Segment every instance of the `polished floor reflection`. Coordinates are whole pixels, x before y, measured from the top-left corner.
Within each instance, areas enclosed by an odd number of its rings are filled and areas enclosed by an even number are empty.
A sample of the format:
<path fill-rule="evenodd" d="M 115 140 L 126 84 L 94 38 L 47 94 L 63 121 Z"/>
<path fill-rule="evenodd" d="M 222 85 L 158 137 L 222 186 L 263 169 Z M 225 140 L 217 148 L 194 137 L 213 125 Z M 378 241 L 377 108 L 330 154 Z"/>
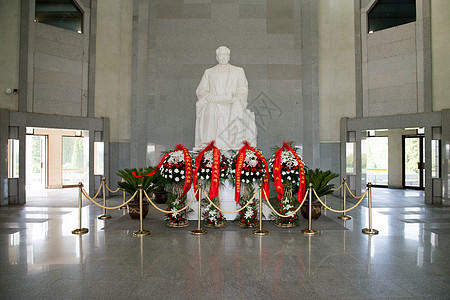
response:
<path fill-rule="evenodd" d="M 363 205 L 348 213 L 353 219 L 345 222 L 337 218 L 338 214 L 329 211 L 311 224 L 320 234 L 311 237 L 305 236 L 300 231 L 308 226 L 302 218 L 300 227 L 293 229 L 280 229 L 267 222 L 263 225 L 270 233 L 266 236 L 254 236 L 251 229 L 242 229 L 231 223 L 221 230 L 209 229 L 205 236 L 193 236 L 190 232 L 196 225 L 195 221 L 187 228 L 171 229 L 164 226 L 161 213 L 151 210 L 143 225 L 151 234 L 142 238 L 133 237 L 133 232 L 139 229 L 139 221 L 131 220 L 124 210 L 110 210 L 112 218 L 105 221 L 97 219 L 103 210 L 91 204 L 82 208 L 83 227 L 89 228 L 89 233 L 81 236 L 74 235 L 70 232 L 78 227 L 78 212 L 75 205 L 58 205 L 58 195 L 42 197 L 31 205 L 20 207 L 0 207 L 0 299 L 248 299 L 360 299 L 371 298 L 448 299 L 450 291 L 450 208 L 423 205 L 423 192 L 382 189 L 373 189 L 373 227 L 380 232 L 374 236 L 362 234 L 361 229 L 368 226 L 368 208 Z M 328 197 L 328 203 L 337 209 L 342 205 L 340 198 Z M 107 201 L 111 206 L 121 202 L 123 198 L 117 197 Z"/>

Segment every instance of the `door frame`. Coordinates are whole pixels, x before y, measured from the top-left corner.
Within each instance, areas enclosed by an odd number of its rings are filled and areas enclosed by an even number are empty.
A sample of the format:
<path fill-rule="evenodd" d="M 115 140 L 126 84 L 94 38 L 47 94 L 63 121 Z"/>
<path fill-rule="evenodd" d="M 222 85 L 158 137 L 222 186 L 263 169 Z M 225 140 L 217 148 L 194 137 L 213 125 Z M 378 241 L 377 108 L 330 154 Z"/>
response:
<path fill-rule="evenodd" d="M 426 136 L 418 134 L 420 135 L 402 135 L 402 185 L 403 189 L 410 189 L 423 190 L 425 189 L 424 174 L 425 169 L 424 154 L 424 147 L 425 137 Z M 405 167 L 406 169 L 405 162 L 405 140 L 408 138 L 419 138 L 419 163 L 422 167 L 417 169 L 419 169 L 419 186 L 408 186 L 406 185 L 405 174 L 406 176 Z"/>
<path fill-rule="evenodd" d="M 42 134 L 32 134 L 28 136 L 32 136 L 40 137 L 41 141 L 43 141 L 43 145 L 42 143 L 40 149 L 41 157 L 41 180 L 43 180 L 43 182 L 41 182 L 41 186 L 45 189 L 49 188 L 48 187 L 48 158 L 49 154 L 48 143 L 48 135 Z M 28 143 L 27 142 L 26 147 L 32 147 L 32 145 L 28 145 Z M 32 158 L 30 157 L 26 157 L 27 160 Z M 24 172 L 28 175 L 28 171 Z M 45 159 L 42 159 L 43 155 Z M 43 171 L 44 174 L 42 174 Z"/>

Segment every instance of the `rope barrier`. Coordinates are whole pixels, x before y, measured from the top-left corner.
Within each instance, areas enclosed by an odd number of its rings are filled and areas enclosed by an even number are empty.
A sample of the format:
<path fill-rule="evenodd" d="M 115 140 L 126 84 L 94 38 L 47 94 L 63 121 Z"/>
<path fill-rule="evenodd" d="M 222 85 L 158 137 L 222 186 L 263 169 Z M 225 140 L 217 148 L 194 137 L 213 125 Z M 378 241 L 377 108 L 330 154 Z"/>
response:
<path fill-rule="evenodd" d="M 85 197 L 89 200 L 91 201 L 98 206 L 105 209 L 117 209 L 128 204 L 131 200 L 133 200 L 136 195 L 137 195 L 138 191 L 138 189 L 135 193 L 128 201 L 118 206 L 112 207 L 107 207 L 98 203 L 92 198 L 88 195 L 84 189 L 82 189 L 82 192 Z"/>
<path fill-rule="evenodd" d="M 322 201 L 318 196 L 315 190 L 313 188 L 314 193 L 316 197 L 322 205 L 328 209 L 329 210 L 333 212 L 340 213 L 344 213 L 354 209 L 355 208 L 360 204 L 366 195 L 368 190 L 367 188 L 365 192 L 365 193 L 361 196 L 359 201 L 352 207 L 348 209 L 342 210 L 337 210 L 333 209 L 322 202 Z"/>
<path fill-rule="evenodd" d="M 149 202 L 159 211 L 165 213 L 177 213 L 185 210 L 189 207 L 193 200 L 197 195 L 198 191 L 196 192 L 189 202 L 184 208 L 174 211 L 168 211 L 161 209 L 155 204 L 153 202 L 148 196 L 145 190 L 144 189 L 144 194 Z"/>
<path fill-rule="evenodd" d="M 330 189 L 333 191 L 337 191 L 341 189 L 344 184 L 344 181 L 346 184 L 346 179 L 344 178 L 343 182 L 341 184 L 338 188 L 334 189 Z"/>
<path fill-rule="evenodd" d="M 103 181 L 101 185 L 100 185 L 98 190 L 94 197 L 92 199 L 98 198 L 96 197 L 98 196 L 103 185 Z"/>
<path fill-rule="evenodd" d="M 301 203 L 297 209 L 291 213 L 287 215 L 283 215 L 277 212 L 273 207 L 270 202 L 271 201 L 267 201 L 269 206 L 273 211 L 274 213 L 280 217 L 287 218 L 292 216 L 298 212 L 305 202 L 307 196 L 309 192 L 309 188 L 307 192 L 306 192 L 302 202 Z M 263 190 L 264 193 L 266 198 L 267 198 L 267 195 L 265 191 Z"/>
<path fill-rule="evenodd" d="M 345 184 L 348 191 L 353 198 L 357 199 L 362 197 L 365 196 L 366 193 L 365 193 L 361 196 L 358 197 L 353 194 L 350 189 L 347 183 Z M 367 192 L 367 189 L 366 190 Z"/>
<path fill-rule="evenodd" d="M 247 206 L 251 204 L 258 193 L 258 191 L 256 192 L 255 193 L 252 198 L 248 201 L 246 205 L 235 211 L 230 212 L 226 211 L 223 210 L 214 203 L 209 197 L 203 189 L 203 192 L 206 197 L 213 206 L 218 210 L 223 213 L 230 214 L 238 213 L 239 212 L 246 208 Z"/>
<path fill-rule="evenodd" d="M 118 192 L 120 189 L 120 187 L 119 187 L 115 190 L 114 191 L 110 189 L 106 182 L 104 182 L 105 186 L 108 190 L 109 192 L 114 193 Z"/>

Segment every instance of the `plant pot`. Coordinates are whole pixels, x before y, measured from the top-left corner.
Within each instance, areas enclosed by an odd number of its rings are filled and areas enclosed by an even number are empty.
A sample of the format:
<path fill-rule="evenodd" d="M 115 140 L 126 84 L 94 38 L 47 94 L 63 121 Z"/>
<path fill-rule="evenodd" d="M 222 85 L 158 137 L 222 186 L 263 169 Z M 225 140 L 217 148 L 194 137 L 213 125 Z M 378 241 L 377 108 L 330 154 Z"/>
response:
<path fill-rule="evenodd" d="M 135 202 L 131 201 L 133 202 L 128 203 L 128 210 L 129 214 L 132 219 L 140 219 L 140 215 L 139 210 L 140 212 L 140 206 L 139 202 Z M 149 205 L 148 201 L 144 201 L 143 204 L 143 218 L 145 218 L 149 211 Z"/>
<path fill-rule="evenodd" d="M 319 218 L 321 215 L 321 211 L 322 205 L 319 203 L 313 203 L 311 206 L 311 218 L 315 220 Z M 305 219 L 308 219 L 309 217 L 309 203 L 307 202 L 305 202 L 301 208 L 300 210 L 302 215 Z"/>
<path fill-rule="evenodd" d="M 212 224 L 204 221 L 203 223 L 205 227 L 212 228 L 222 228 L 226 226 L 227 226 L 227 222 L 224 220 L 221 221 L 216 224 Z"/>
<path fill-rule="evenodd" d="M 245 228 L 255 228 L 259 226 L 258 224 L 252 224 L 254 223 L 247 224 L 240 221 L 236 224 L 240 227 Z"/>
<path fill-rule="evenodd" d="M 155 203 L 160 204 L 165 204 L 167 202 L 168 196 L 168 192 L 164 190 L 160 191 L 157 191 L 153 192 L 154 196 L 154 199 Z"/>
<path fill-rule="evenodd" d="M 297 226 L 295 221 L 287 223 L 283 223 L 281 222 L 275 221 L 275 225 L 278 227 L 283 228 L 292 228 Z"/>
<path fill-rule="evenodd" d="M 178 222 L 174 222 L 170 221 L 166 222 L 166 226 L 168 227 L 175 228 L 181 228 L 188 227 L 190 224 L 188 220 L 186 219 L 185 219 Z"/>

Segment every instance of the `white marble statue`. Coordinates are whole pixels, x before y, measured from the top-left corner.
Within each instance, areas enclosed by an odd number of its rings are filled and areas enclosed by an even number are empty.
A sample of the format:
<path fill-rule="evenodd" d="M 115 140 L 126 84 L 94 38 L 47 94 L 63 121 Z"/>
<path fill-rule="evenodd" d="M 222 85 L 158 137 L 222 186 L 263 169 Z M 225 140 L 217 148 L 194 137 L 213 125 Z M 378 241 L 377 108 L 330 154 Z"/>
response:
<path fill-rule="evenodd" d="M 238 149 L 242 147 L 242 141 L 246 140 L 250 142 L 251 146 L 256 147 L 256 142 L 257 132 L 254 113 L 247 109 L 248 83 L 243 69 L 229 64 L 230 56 L 230 51 L 226 46 L 221 46 L 216 51 L 217 66 L 205 70 L 196 92 L 197 97 L 196 112 L 195 148 L 201 149 L 210 141 L 215 140 L 217 148 L 226 149 Z"/>

